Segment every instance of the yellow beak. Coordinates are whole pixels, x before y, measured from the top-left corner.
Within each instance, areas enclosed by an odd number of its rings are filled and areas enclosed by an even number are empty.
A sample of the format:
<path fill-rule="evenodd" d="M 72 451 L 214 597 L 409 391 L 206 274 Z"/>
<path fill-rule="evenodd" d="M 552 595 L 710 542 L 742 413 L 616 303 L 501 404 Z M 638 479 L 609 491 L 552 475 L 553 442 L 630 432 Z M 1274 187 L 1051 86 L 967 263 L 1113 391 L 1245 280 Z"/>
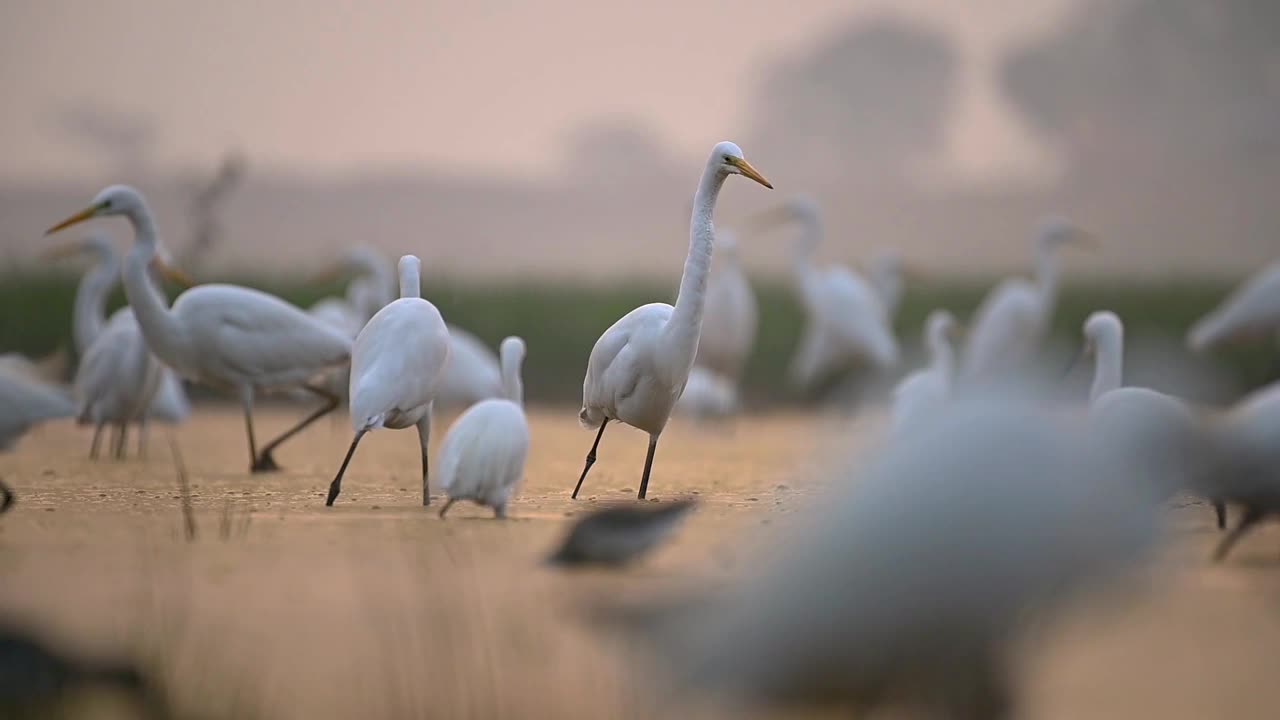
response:
<path fill-rule="evenodd" d="M 152 259 L 151 264 L 165 279 L 185 289 L 193 287 L 196 283 L 190 276 L 180 269 L 166 263 L 157 256 Z"/>
<path fill-rule="evenodd" d="M 758 171 L 749 163 L 744 159 L 733 157 L 727 157 L 725 161 L 734 166 L 745 176 L 755 181 L 769 189 L 773 189 L 772 184 Z"/>
<path fill-rule="evenodd" d="M 95 216 L 98 210 L 98 206 L 91 206 L 65 219 L 47 230 L 44 235 L 50 235 L 68 227 L 72 226 L 89 219 Z"/>

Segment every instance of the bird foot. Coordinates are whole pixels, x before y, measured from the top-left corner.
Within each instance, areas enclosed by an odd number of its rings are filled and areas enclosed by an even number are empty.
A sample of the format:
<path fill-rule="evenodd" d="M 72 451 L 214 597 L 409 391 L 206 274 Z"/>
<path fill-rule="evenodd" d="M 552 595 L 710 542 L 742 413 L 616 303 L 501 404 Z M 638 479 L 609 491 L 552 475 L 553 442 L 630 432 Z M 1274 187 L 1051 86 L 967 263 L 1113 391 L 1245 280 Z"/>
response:
<path fill-rule="evenodd" d="M 277 464 L 269 453 L 264 453 L 257 458 L 253 463 L 251 467 L 251 473 L 271 472 L 275 472 L 283 469 Z"/>

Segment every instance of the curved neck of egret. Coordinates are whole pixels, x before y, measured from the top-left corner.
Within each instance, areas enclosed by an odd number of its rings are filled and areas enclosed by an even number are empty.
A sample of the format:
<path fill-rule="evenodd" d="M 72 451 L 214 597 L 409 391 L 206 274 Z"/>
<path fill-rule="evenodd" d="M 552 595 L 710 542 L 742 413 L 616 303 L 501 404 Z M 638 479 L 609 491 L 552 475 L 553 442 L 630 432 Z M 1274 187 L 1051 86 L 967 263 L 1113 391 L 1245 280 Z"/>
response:
<path fill-rule="evenodd" d="M 134 245 L 127 255 L 124 263 L 123 276 L 126 297 L 150 350 L 165 363 L 180 371 L 192 364 L 187 362 L 189 347 L 184 328 L 172 315 L 164 298 L 153 284 L 149 268 L 158 253 L 158 237 L 154 221 L 145 203 L 140 202 L 137 208 L 125 213 L 135 232 Z"/>
<path fill-rule="evenodd" d="M 674 356 L 682 362 L 686 371 L 692 364 L 700 336 L 706 289 L 711 265 L 714 242 L 714 229 L 712 218 L 717 198 L 727 176 L 719 169 L 719 163 L 714 157 L 708 161 L 695 195 L 690 227 L 690 245 L 674 310 L 665 330 L 668 342 L 676 348 Z"/>
<path fill-rule="evenodd" d="M 420 260 L 416 256 L 406 255 L 400 258 L 398 267 L 399 281 L 399 298 L 421 298 L 420 283 Z"/>
<path fill-rule="evenodd" d="M 930 355 L 931 367 L 946 377 L 951 377 L 954 366 L 954 350 L 948 335 L 948 327 L 939 323 L 930 326 L 926 341 Z"/>
<path fill-rule="evenodd" d="M 114 251 L 106 249 L 98 255 L 98 261 L 82 278 L 78 285 L 74 302 L 73 323 L 73 338 L 78 354 L 82 357 L 104 327 L 106 319 L 106 303 L 108 294 L 113 286 L 120 278 L 120 267 L 119 260 Z"/>
<path fill-rule="evenodd" d="M 1093 402 L 1106 393 L 1121 387 L 1122 383 L 1123 363 L 1123 330 L 1118 327 L 1113 327 L 1104 332 L 1100 332 L 1093 340 L 1095 351 L 1095 373 L 1090 392 L 1090 401 Z"/>
<path fill-rule="evenodd" d="M 501 353 L 500 362 L 504 394 L 508 400 L 523 407 L 523 386 L 521 377 L 522 365 L 525 354 L 523 343 L 513 339 L 505 340 L 500 349 Z"/>

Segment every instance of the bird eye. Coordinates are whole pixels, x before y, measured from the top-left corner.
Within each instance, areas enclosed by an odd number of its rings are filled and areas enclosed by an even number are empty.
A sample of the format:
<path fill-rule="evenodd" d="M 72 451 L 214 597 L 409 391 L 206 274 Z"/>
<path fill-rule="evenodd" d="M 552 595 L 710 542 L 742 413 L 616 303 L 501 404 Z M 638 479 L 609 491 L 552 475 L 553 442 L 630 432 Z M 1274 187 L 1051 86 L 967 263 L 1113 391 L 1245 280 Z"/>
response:
<path fill-rule="evenodd" d="M 110 209 L 112 202 L 108 199 L 101 202 L 100 207 L 103 209 Z"/>

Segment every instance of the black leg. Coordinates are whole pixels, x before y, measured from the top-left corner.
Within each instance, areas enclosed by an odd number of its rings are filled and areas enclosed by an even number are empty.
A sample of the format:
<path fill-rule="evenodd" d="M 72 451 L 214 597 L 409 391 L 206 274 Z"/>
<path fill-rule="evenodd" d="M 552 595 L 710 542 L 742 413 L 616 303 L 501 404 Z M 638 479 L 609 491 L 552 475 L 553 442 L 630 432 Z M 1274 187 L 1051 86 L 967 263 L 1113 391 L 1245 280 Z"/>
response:
<path fill-rule="evenodd" d="M 241 399 L 249 450 L 251 472 L 257 472 L 257 456 L 255 435 L 252 418 L 252 410 L 253 394 L 251 389 L 243 391 Z"/>
<path fill-rule="evenodd" d="M 343 461 L 335 477 L 330 486 L 326 502 L 326 506 L 332 506 L 339 494 L 341 489 L 341 482 L 349 463 L 353 456 L 359 443 L 366 431 L 363 430 L 356 433 Z"/>
<path fill-rule="evenodd" d="M 129 426 L 125 423 L 119 423 L 118 428 L 119 434 L 118 434 L 113 452 L 114 459 L 121 460 L 125 459 L 127 439 L 127 428 Z"/>
<path fill-rule="evenodd" d="M 1245 513 L 1238 526 L 1227 534 L 1220 543 L 1215 551 L 1213 558 L 1214 562 L 1219 562 L 1223 560 L 1235 544 L 1240 540 L 1243 535 L 1266 516 L 1267 512 L 1247 507 Z"/>
<path fill-rule="evenodd" d="M 1227 521 L 1226 508 L 1225 502 L 1216 499 L 1211 502 L 1216 514 L 1217 528 L 1220 530 L 1225 530 Z"/>
<path fill-rule="evenodd" d="M 138 433 L 137 454 L 137 459 L 145 459 L 146 457 L 148 423 L 145 419 L 140 422 Z"/>
<path fill-rule="evenodd" d="M 439 517 L 443 519 L 450 508 L 457 500 L 454 498 L 449 498 L 442 507 L 439 513 Z"/>
<path fill-rule="evenodd" d="M 429 408 L 417 424 L 417 429 L 419 434 L 422 475 L 422 506 L 427 507 L 430 503 L 429 476 L 429 446 L 432 422 L 433 408 Z"/>
<path fill-rule="evenodd" d="M 91 460 L 98 459 L 101 436 L 103 428 L 103 423 L 96 423 L 92 440 L 89 457 Z"/>
<path fill-rule="evenodd" d="M 11 507 L 15 500 L 15 495 L 7 485 L 0 479 L 0 515 Z"/>
<path fill-rule="evenodd" d="M 646 496 L 649 478 L 658 440 L 658 435 L 653 435 L 650 440 L 648 449 L 643 473 L 637 497 L 639 499 L 644 499 Z"/>
<path fill-rule="evenodd" d="M 338 398 L 324 389 L 304 384 L 303 388 L 320 397 L 325 399 L 325 404 L 293 427 L 267 444 L 255 459 L 253 472 L 272 471 L 281 469 L 275 462 L 271 453 L 281 444 L 317 420 L 333 411 L 341 403 Z"/>
<path fill-rule="evenodd" d="M 571 498 L 576 499 L 584 480 L 593 464 L 596 460 L 596 452 L 606 426 L 610 419 L 606 417 L 602 422 L 594 442 L 589 452 L 586 457 L 584 468 L 572 494 Z"/>

